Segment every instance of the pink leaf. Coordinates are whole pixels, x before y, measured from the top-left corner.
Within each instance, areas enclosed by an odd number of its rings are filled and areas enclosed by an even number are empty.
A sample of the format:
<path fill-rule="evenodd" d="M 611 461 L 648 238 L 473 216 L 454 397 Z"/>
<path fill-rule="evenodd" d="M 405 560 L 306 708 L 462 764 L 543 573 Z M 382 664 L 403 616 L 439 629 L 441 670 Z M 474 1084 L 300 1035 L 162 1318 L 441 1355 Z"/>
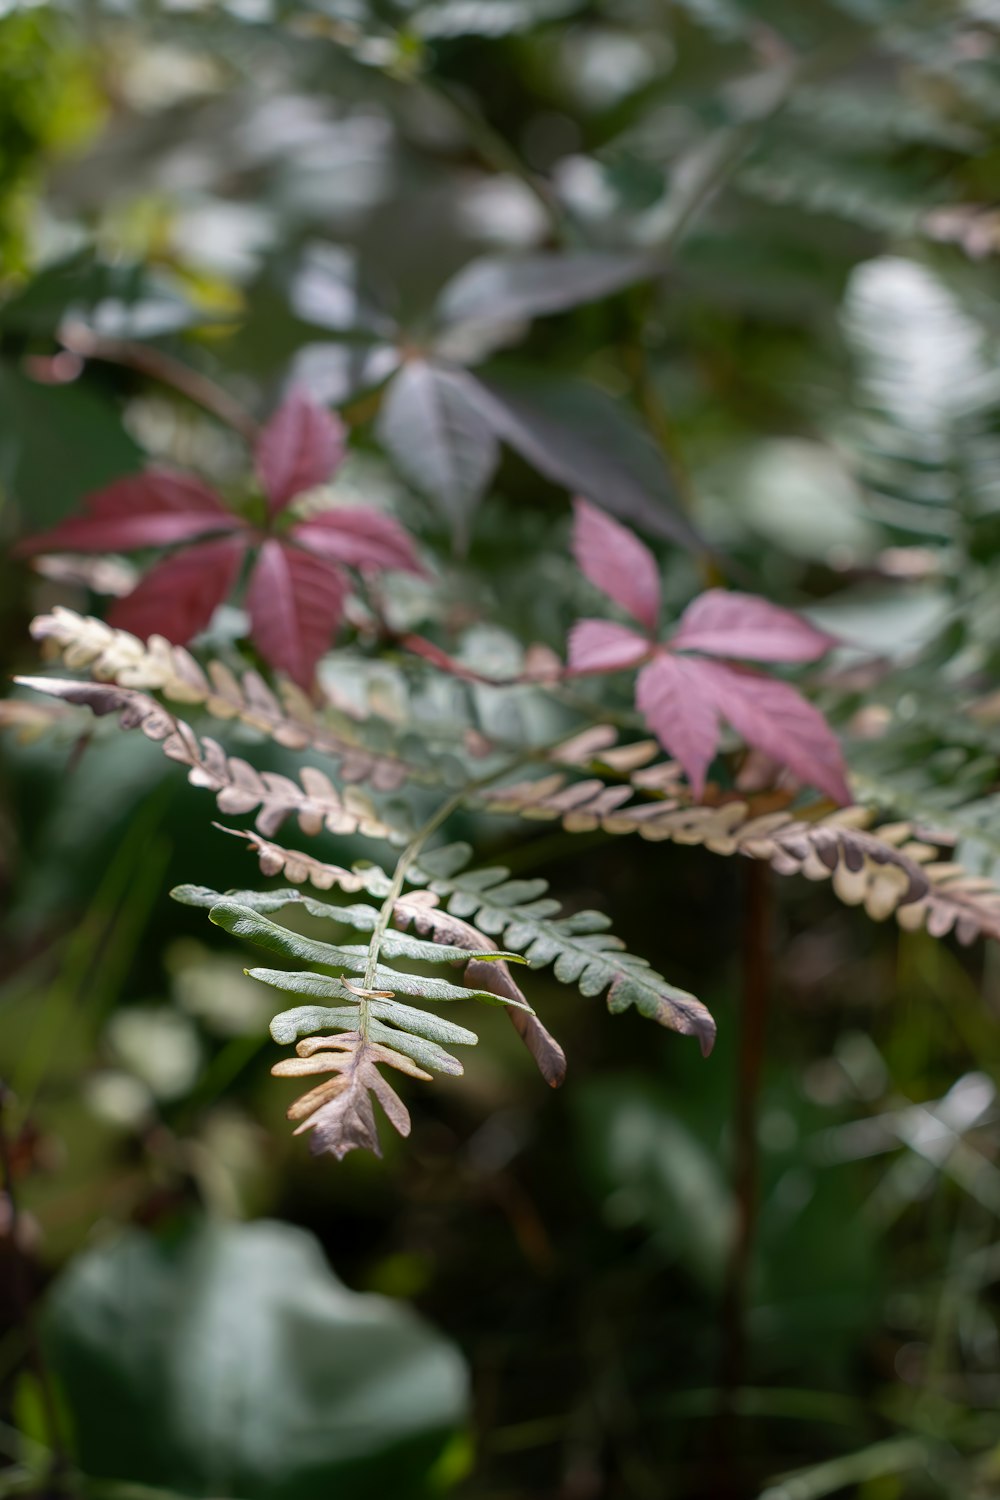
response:
<path fill-rule="evenodd" d="M 634 667 L 651 649 L 649 641 L 624 625 L 610 621 L 590 619 L 576 622 L 569 633 L 568 658 L 570 669 L 579 672 L 609 672 Z"/>
<path fill-rule="evenodd" d="M 230 531 L 244 527 L 244 522 L 225 508 L 214 492 L 197 478 L 182 473 L 154 469 L 143 474 L 125 478 L 84 498 L 84 514 L 68 519 L 48 531 L 20 542 L 17 551 L 24 553 L 59 551 L 82 552 L 127 551 L 140 548 L 168 546 L 213 532 Z"/>
<path fill-rule="evenodd" d="M 671 648 L 698 651 L 713 655 L 779 662 L 811 661 L 822 655 L 835 644 L 834 638 L 819 630 L 797 615 L 754 595 L 712 588 L 700 595 L 685 611 L 678 630 L 670 642 Z"/>
<path fill-rule="evenodd" d="M 318 405 L 300 389 L 294 389 L 262 429 L 255 448 L 255 465 L 258 477 L 268 499 L 270 515 L 276 515 L 298 494 L 327 481 L 342 461 L 345 448 L 345 430 L 339 418 Z"/>
<path fill-rule="evenodd" d="M 572 544 L 574 557 L 585 576 L 598 588 L 631 614 L 651 633 L 656 631 L 660 607 L 659 571 L 653 555 L 633 533 L 586 500 L 578 498 L 574 501 L 575 519 Z"/>
<path fill-rule="evenodd" d="M 306 689 L 312 686 L 317 661 L 329 647 L 342 613 L 347 581 L 340 567 L 272 538 L 263 544 L 251 577 L 247 597 L 253 640 L 264 659 Z"/>
<path fill-rule="evenodd" d="M 637 681 L 636 704 L 660 742 L 684 769 L 696 798 L 700 799 L 703 794 L 707 769 L 715 753 L 719 731 L 718 711 L 711 695 L 706 691 L 702 671 L 703 663 L 661 652 L 640 671 Z"/>
<path fill-rule="evenodd" d="M 237 580 L 247 545 L 243 538 L 226 538 L 192 546 L 154 566 L 142 579 L 135 589 L 112 606 L 107 617 L 113 627 L 126 630 L 144 639 L 155 632 L 176 644 L 185 644 L 208 625 L 217 606 L 227 597 Z"/>
<path fill-rule="evenodd" d="M 820 788 L 840 804 L 852 801 L 839 741 L 821 713 L 789 684 L 742 668 L 716 662 L 692 661 L 687 664 L 699 674 L 700 689 L 714 704 L 716 709 L 748 744 L 787 767 L 800 782 Z"/>
<path fill-rule="evenodd" d="M 364 506 L 338 508 L 323 512 L 295 525 L 291 533 L 301 545 L 326 558 L 359 569 L 394 569 L 420 574 L 424 571 L 416 556 L 412 539 L 403 527 L 392 518 L 376 510 Z"/>

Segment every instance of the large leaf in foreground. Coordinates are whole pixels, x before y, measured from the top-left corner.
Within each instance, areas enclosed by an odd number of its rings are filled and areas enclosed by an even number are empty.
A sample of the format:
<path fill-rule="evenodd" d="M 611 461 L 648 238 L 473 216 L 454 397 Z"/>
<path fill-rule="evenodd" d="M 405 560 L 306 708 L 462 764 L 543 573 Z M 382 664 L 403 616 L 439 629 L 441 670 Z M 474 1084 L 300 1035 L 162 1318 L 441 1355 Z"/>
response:
<path fill-rule="evenodd" d="M 45 1342 L 64 1391 L 75 1431 L 78 1461 L 89 1476 L 149 1485 L 185 1496 L 230 1496 L 245 1500 L 371 1500 L 383 1495 L 418 1500 L 432 1492 L 429 1470 L 466 1415 L 467 1376 L 459 1353 L 399 1303 L 351 1292 L 331 1274 L 319 1245 L 304 1230 L 262 1221 L 252 1225 L 201 1227 L 169 1243 L 135 1230 L 78 1256 L 53 1288 L 45 1321 Z"/>

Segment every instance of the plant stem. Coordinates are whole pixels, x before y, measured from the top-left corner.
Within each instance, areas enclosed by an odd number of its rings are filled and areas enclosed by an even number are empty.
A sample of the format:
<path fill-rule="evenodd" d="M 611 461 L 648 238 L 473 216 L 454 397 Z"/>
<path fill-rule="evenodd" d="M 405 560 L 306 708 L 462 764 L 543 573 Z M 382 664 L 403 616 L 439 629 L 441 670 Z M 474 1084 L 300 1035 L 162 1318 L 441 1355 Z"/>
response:
<path fill-rule="evenodd" d="M 70 322 L 60 330 L 60 340 L 67 350 L 85 359 L 96 359 L 131 369 L 173 389 L 235 431 L 251 445 L 258 437 L 258 425 L 252 415 L 222 387 L 205 375 L 153 346 L 136 341 L 103 338 L 93 333 L 84 323 Z"/>
<path fill-rule="evenodd" d="M 419 856 L 427 840 L 465 800 L 469 795 L 514 772 L 536 759 L 540 753 L 546 753 L 554 746 L 548 745 L 524 752 L 482 777 L 468 783 L 439 805 L 428 819 L 418 830 L 399 856 L 390 887 L 384 899 L 370 938 L 362 987 L 365 992 L 371 992 L 375 982 L 382 940 L 391 921 L 395 906 L 401 895 L 407 874 Z M 360 999 L 359 1030 L 366 1037 L 369 1020 L 367 994 L 361 994 Z"/>
<path fill-rule="evenodd" d="M 418 857 L 427 839 L 461 804 L 471 787 L 467 786 L 442 803 L 422 826 L 399 856 L 389 890 L 383 902 L 370 938 L 363 982 L 364 991 L 371 991 L 374 985 L 382 941 L 402 891 L 408 872 Z M 367 1035 L 368 1017 L 367 999 L 362 997 L 359 1029 L 363 1035 Z"/>
<path fill-rule="evenodd" d="M 772 923 L 770 869 L 765 864 L 751 863 L 745 873 L 741 1034 L 734 1111 L 735 1150 L 734 1187 L 737 1219 L 723 1302 L 723 1354 L 721 1385 L 727 1398 L 744 1382 L 746 1346 L 745 1314 L 757 1220 L 759 1163 L 758 1158 L 758 1109 L 771 985 L 771 933 Z"/>

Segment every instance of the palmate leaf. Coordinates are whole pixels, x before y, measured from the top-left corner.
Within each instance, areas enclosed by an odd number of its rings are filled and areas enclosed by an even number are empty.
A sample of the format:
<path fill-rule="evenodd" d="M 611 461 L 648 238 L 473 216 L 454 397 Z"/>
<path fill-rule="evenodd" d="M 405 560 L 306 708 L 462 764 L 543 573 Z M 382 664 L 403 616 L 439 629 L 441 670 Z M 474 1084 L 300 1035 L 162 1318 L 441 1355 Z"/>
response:
<path fill-rule="evenodd" d="M 821 713 L 789 684 L 732 663 L 729 658 L 768 662 L 815 660 L 836 642 L 793 613 L 756 596 L 719 589 L 707 590 L 684 611 L 676 630 L 664 645 L 655 640 L 661 601 L 658 566 L 650 550 L 630 530 L 581 499 L 576 500 L 573 536 L 573 553 L 584 576 L 645 628 L 644 636 L 611 621 L 582 620 L 571 629 L 568 661 L 572 672 L 618 671 L 643 663 L 636 682 L 636 706 L 665 749 L 682 764 L 696 798 L 703 794 L 708 768 L 716 753 L 723 719 L 749 744 L 788 769 L 802 782 L 820 788 L 840 804 L 852 800 L 838 740 Z"/>

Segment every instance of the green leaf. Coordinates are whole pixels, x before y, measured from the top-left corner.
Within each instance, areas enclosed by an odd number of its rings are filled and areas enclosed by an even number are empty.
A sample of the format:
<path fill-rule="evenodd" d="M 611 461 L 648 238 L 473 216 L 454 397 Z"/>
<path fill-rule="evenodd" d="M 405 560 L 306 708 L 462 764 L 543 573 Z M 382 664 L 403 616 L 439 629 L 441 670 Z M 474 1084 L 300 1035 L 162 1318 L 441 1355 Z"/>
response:
<path fill-rule="evenodd" d="M 378 908 L 360 902 L 345 907 L 321 901 L 295 888 L 287 888 L 269 892 L 242 890 L 220 893 L 203 886 L 181 885 L 170 893 L 181 904 L 210 908 L 221 904 L 241 906 L 259 914 L 272 913 L 290 905 L 300 905 L 313 916 L 368 932 L 374 931 L 379 915 Z M 383 936 L 380 947 L 387 957 L 405 957 L 420 961 L 441 962 L 460 961 L 475 958 L 485 962 L 525 962 L 522 954 L 494 949 L 468 949 L 429 942 L 390 928 Z M 301 954 L 309 961 L 316 961 L 313 954 Z M 354 947 L 340 951 L 354 954 Z"/>
<path fill-rule="evenodd" d="M 412 883 L 423 883 L 446 900 L 448 910 L 457 916 L 474 920 L 481 930 L 523 950 L 530 965 L 537 968 L 552 963 L 559 981 L 577 984 L 584 996 L 607 992 L 608 1010 L 616 1014 L 634 1006 L 641 1014 L 683 1034 L 696 1036 L 704 1056 L 711 1051 L 715 1038 L 715 1024 L 705 1006 L 693 995 L 669 982 L 641 958 L 626 951 L 618 938 L 604 931 L 609 921 L 603 913 L 585 911 L 557 919 L 558 902 L 542 894 L 548 888 L 544 880 L 508 880 L 509 872 L 501 867 L 463 871 L 460 864 L 468 857 L 469 845 L 457 844 L 433 852 L 409 873 Z"/>
<path fill-rule="evenodd" d="M 474 999 L 490 1005 L 508 1005 L 531 1012 L 531 1007 L 514 999 L 499 996 L 488 991 L 460 986 L 432 976 L 416 975 L 380 966 L 376 970 L 375 988 L 416 996 L 430 1001 L 445 1001 Z M 246 971 L 251 977 L 291 993 L 309 995 L 318 999 L 355 999 L 355 995 L 338 978 L 307 971 L 288 971 L 255 967 Z"/>
<path fill-rule="evenodd" d="M 475 1045 L 479 1041 L 475 1033 L 441 1017 L 393 1000 L 378 999 L 369 1001 L 369 1009 L 378 1017 L 427 1039 L 455 1045 Z M 357 1024 L 357 1011 L 346 1008 L 329 1009 L 317 1006 L 304 1006 L 280 1013 L 273 1018 L 270 1025 L 271 1036 L 278 1044 L 287 1045 L 304 1036 L 328 1029 L 351 1027 Z"/>
<path fill-rule="evenodd" d="M 474 381 L 465 371 L 420 359 L 409 360 L 388 387 L 378 418 L 378 436 L 404 477 L 429 498 L 450 525 L 459 546 L 467 540 L 471 518 L 491 480 L 500 454 L 494 431 L 476 402 Z"/>
<path fill-rule="evenodd" d="M 593 501 L 620 518 L 695 551 L 704 551 L 704 542 L 680 510 L 672 478 L 655 443 L 626 405 L 597 387 L 579 380 L 496 366 L 475 372 L 477 407 L 494 432 L 550 480 Z"/>
<path fill-rule="evenodd" d="M 448 326 L 463 322 L 505 323 L 563 311 L 612 294 L 654 273 L 655 268 L 648 258 L 640 255 L 600 252 L 581 252 L 517 257 L 486 256 L 469 262 L 443 289 L 435 309 L 438 322 Z"/>
<path fill-rule="evenodd" d="M 246 906 L 223 898 L 209 910 L 209 920 L 234 936 L 243 938 L 276 953 L 309 962 L 317 962 L 329 967 L 347 970 L 352 973 L 363 972 L 364 960 L 359 961 L 357 952 L 305 937 L 280 926 Z"/>
<path fill-rule="evenodd" d="M 256 893 L 240 892 L 235 897 L 220 897 L 209 911 L 209 920 L 235 936 L 244 938 L 270 950 L 303 960 L 360 974 L 365 968 L 367 947 L 359 945 L 337 946 L 304 936 L 280 925 L 263 916 L 256 903 Z M 470 956 L 468 950 L 431 942 L 391 929 L 384 934 L 380 947 L 382 953 L 391 958 L 406 958 L 416 961 L 439 963 L 467 961 Z M 341 909 L 297 894 L 291 897 L 314 915 L 338 920 Z M 292 904 L 283 892 L 284 897 L 279 906 Z M 255 901 L 253 906 L 242 899 L 249 895 Z M 266 893 L 263 898 L 265 909 L 268 898 Z"/>
<path fill-rule="evenodd" d="M 75 1258 L 51 1292 L 43 1325 L 46 1347 L 72 1415 L 80 1464 L 90 1477 L 150 1485 L 185 1496 L 217 1495 L 249 1500 L 366 1500 L 377 1495 L 419 1500 L 432 1494 L 432 1467 L 467 1415 L 467 1374 L 459 1352 L 399 1302 L 351 1292 L 330 1272 L 319 1244 L 302 1230 L 269 1221 L 248 1225 L 200 1226 L 169 1242 L 134 1229 Z"/>

